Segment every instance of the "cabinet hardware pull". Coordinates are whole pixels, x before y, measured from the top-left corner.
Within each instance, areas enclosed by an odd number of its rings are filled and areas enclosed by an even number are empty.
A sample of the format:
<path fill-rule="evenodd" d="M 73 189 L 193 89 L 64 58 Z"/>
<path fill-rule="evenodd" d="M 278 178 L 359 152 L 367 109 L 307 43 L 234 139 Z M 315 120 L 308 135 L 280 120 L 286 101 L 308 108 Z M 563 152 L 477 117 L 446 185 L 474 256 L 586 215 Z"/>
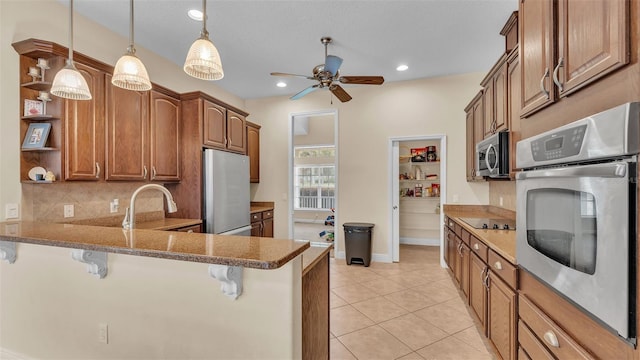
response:
<path fill-rule="evenodd" d="M 544 336 L 544 339 L 550 346 L 558 348 L 560 347 L 557 337 L 550 329 L 549 331 L 545 332 Z"/>
<path fill-rule="evenodd" d="M 143 167 L 143 178 L 145 178 L 146 180 L 148 172 L 146 165 L 144 166 Z"/>
<path fill-rule="evenodd" d="M 555 84 L 558 88 L 561 93 L 563 91 L 563 87 L 558 78 L 558 72 L 560 67 L 563 67 L 563 60 L 562 56 L 559 60 L 559 61 L 553 72 L 553 80 Z"/>
<path fill-rule="evenodd" d="M 490 286 L 489 281 L 490 283 L 489 274 L 488 268 L 484 268 L 486 269 L 484 280 L 483 283 L 486 289 L 488 290 Z"/>
<path fill-rule="evenodd" d="M 496 261 L 494 264 L 494 268 L 496 268 L 498 270 L 502 270 L 503 268 L 500 261 Z"/>
<path fill-rule="evenodd" d="M 477 250 L 479 250 L 479 246 L 476 242 L 474 245 L 474 249 Z"/>
<path fill-rule="evenodd" d="M 549 68 L 547 67 L 543 76 L 540 81 L 540 88 L 541 90 L 545 95 L 547 99 L 550 99 L 550 93 L 545 88 L 544 80 L 549 76 Z"/>
<path fill-rule="evenodd" d="M 156 170 L 155 166 L 152 166 L 151 179 L 152 180 L 156 179 L 155 178 L 157 173 L 156 174 Z"/>
<path fill-rule="evenodd" d="M 96 162 L 96 176 L 94 177 L 99 178 L 101 173 L 101 169 L 99 164 L 100 163 Z"/>

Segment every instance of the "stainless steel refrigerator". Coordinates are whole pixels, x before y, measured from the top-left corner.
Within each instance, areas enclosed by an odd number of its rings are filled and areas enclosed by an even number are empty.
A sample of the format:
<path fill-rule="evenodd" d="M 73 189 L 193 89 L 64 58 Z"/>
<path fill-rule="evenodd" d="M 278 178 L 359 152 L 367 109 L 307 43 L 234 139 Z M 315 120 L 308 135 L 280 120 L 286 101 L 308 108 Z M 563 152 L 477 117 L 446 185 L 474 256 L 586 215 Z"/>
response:
<path fill-rule="evenodd" d="M 205 148 L 203 159 L 203 183 L 204 228 L 206 233 L 226 235 L 237 235 L 250 236 L 251 232 L 250 217 L 250 193 L 249 160 L 247 156 Z"/>

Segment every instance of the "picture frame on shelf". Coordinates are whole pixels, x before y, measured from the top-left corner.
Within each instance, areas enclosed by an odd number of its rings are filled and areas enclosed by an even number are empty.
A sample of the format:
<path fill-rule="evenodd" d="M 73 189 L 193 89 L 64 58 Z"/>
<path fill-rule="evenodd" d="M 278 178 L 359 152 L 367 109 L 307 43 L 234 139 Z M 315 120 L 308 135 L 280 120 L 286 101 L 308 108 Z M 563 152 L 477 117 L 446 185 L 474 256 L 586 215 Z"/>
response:
<path fill-rule="evenodd" d="M 427 148 L 425 147 L 423 148 L 412 148 L 410 149 L 411 155 L 411 162 L 426 162 L 426 156 Z"/>
<path fill-rule="evenodd" d="M 23 149 L 33 149 L 44 148 L 47 141 L 48 137 L 51 127 L 51 123 L 31 123 L 25 135 L 22 146 Z"/>
<path fill-rule="evenodd" d="M 44 102 L 35 100 L 25 99 L 24 102 L 24 116 L 44 115 Z"/>

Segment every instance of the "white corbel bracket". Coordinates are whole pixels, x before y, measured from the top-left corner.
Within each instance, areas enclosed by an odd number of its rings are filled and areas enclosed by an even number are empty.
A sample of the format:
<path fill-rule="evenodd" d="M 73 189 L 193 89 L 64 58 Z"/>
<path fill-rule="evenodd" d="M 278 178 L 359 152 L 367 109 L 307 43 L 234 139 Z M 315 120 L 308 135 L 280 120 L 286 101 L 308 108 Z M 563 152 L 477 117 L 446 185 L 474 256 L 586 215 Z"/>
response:
<path fill-rule="evenodd" d="M 0 241 L 0 260 L 5 260 L 12 264 L 15 262 L 17 255 L 16 248 L 16 244 L 15 242 L 5 241 Z"/>
<path fill-rule="evenodd" d="M 209 274 L 213 277 L 221 282 L 221 289 L 223 294 L 235 300 L 242 294 L 243 286 L 243 266 L 233 266 L 213 264 L 209 266 Z"/>
<path fill-rule="evenodd" d="M 72 252 L 72 258 L 77 261 L 82 262 L 87 264 L 87 272 L 101 279 L 105 277 L 108 271 L 107 262 L 107 253 L 88 250 L 74 249 Z"/>

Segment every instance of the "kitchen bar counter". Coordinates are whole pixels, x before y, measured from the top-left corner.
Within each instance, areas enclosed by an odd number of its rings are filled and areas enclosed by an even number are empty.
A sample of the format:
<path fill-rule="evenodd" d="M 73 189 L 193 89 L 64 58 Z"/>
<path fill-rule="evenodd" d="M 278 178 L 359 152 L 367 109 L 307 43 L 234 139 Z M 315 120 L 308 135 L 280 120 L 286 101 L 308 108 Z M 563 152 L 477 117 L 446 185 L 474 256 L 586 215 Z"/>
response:
<path fill-rule="evenodd" d="M 202 224 L 202 220 L 192 219 L 170 218 L 161 218 L 163 219 L 141 222 L 136 224 L 136 229 L 159 230 L 170 230 L 177 229 L 190 226 Z"/>
<path fill-rule="evenodd" d="M 79 249 L 192 262 L 237 266 L 259 269 L 278 269 L 310 247 L 309 242 L 245 236 L 223 236 L 211 234 L 191 233 L 139 229 L 125 230 L 121 228 L 34 222 L 2 222 L 0 226 L 0 241 L 4 241 Z"/>
<path fill-rule="evenodd" d="M 515 258 L 516 252 L 516 231 L 510 230 L 476 229 L 462 221 L 460 218 L 496 218 L 515 219 L 515 212 L 493 206 L 479 205 L 444 205 L 444 214 L 455 221 L 471 234 L 487 244 L 488 246 L 514 265 L 518 265 Z"/>
<path fill-rule="evenodd" d="M 302 260 L 303 276 L 307 273 L 321 260 L 333 249 L 333 243 L 329 242 L 328 243 L 318 242 L 311 242 L 310 247 L 303 252 L 302 256 Z"/>

